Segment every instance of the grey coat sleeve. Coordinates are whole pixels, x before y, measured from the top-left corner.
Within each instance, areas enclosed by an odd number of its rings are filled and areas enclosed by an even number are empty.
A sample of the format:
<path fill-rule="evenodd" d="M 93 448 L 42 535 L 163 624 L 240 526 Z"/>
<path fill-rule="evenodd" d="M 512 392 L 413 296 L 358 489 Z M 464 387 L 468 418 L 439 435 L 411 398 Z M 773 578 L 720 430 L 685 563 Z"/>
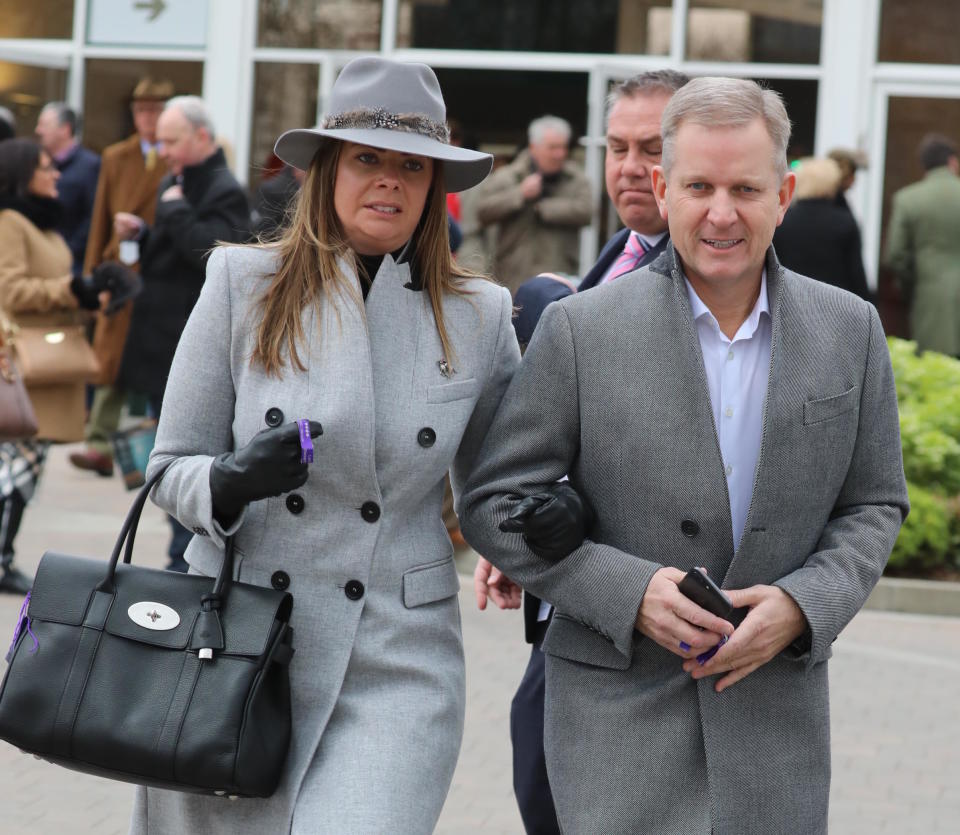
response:
<path fill-rule="evenodd" d="M 246 510 L 225 531 L 214 518 L 208 472 L 214 457 L 233 448 L 235 393 L 231 368 L 232 314 L 227 247 L 217 247 L 209 258 L 202 291 L 185 327 L 175 355 L 165 392 L 155 447 L 151 454 L 147 473 L 148 477 L 165 464 L 170 466 L 153 493 L 154 502 L 196 533 L 204 532 L 221 548 L 225 547 L 225 537 L 234 533 L 242 525 Z"/>
<path fill-rule="evenodd" d="M 564 306 L 554 303 L 546 309 L 521 364 L 504 397 L 463 496 L 460 520 L 464 536 L 475 548 L 521 586 L 555 605 L 558 611 L 607 636 L 622 655 L 631 657 L 637 614 L 649 580 L 662 565 L 586 539 L 585 543 L 557 564 L 541 559 L 527 548 L 520 534 L 500 533 L 498 525 L 522 498 L 548 486 L 572 471 L 579 452 L 581 431 L 575 343 Z"/>
<path fill-rule="evenodd" d="M 519 346 L 511 323 L 512 311 L 512 301 L 508 289 L 500 287 L 497 292 L 499 303 L 497 333 L 495 347 L 491 357 L 485 385 L 472 412 L 450 471 L 452 488 L 457 508 L 466 480 L 471 472 L 504 394 L 519 364 L 520 358 Z"/>
<path fill-rule="evenodd" d="M 883 328 L 875 308 L 869 305 L 870 339 L 861 392 L 858 432 L 851 463 L 831 516 L 820 537 L 816 549 L 800 568 L 783 577 L 775 583 L 795 600 L 806 617 L 809 627 L 810 649 L 801 659 L 813 664 L 826 659 L 833 641 L 863 605 L 882 573 L 909 508 L 902 458 L 895 384 Z"/>

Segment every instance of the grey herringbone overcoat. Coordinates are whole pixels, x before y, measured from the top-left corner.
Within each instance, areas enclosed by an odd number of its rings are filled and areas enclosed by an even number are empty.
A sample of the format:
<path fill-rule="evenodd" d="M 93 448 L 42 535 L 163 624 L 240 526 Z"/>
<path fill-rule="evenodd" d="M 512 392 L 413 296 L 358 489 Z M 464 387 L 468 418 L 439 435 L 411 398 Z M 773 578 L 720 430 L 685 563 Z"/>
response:
<path fill-rule="evenodd" d="M 441 512 L 445 473 L 451 468 L 455 492 L 465 479 L 519 358 L 508 292 L 488 281 L 469 280 L 470 296 L 445 296 L 444 312 L 457 357 L 444 358 L 428 295 L 411 282 L 410 267 L 386 255 L 363 307 L 347 298 L 322 300 L 319 327 L 312 307 L 303 313 L 307 370 L 269 377 L 250 361 L 257 320 L 251 307 L 276 265 L 271 251 L 224 246 L 211 255 L 204 289 L 180 341 L 167 388 L 151 468 L 173 461 L 156 492 L 156 502 L 197 533 L 185 554 L 193 569 L 212 576 L 220 566 L 225 533 L 236 533 L 239 580 L 269 587 L 283 571 L 292 594 L 295 656 L 291 665 L 293 737 L 283 781 L 269 800 L 229 800 L 139 789 L 132 831 L 157 834 L 214 833 L 430 833 L 439 815 L 459 752 L 464 708 L 464 669 L 457 595 L 459 582 Z M 208 477 L 212 456 L 244 444 L 269 425 L 303 418 L 319 420 L 323 427 L 307 483 L 294 494 L 252 503 L 232 529 L 224 532 L 213 519 Z M 456 372 L 442 373 L 443 358 Z"/>
<path fill-rule="evenodd" d="M 463 499 L 461 521 L 468 540 L 517 582 L 557 607 L 546 637 L 546 746 L 550 781 L 564 831 L 573 835 L 778 835 L 815 835 L 826 831 L 830 768 L 827 662 L 833 640 L 861 606 L 880 575 L 907 509 L 894 383 L 882 327 L 874 308 L 851 294 L 781 269 L 771 249 L 766 260 L 772 319 L 772 352 L 761 450 L 742 544 L 734 554 L 728 496 L 700 348 L 682 274 L 671 246 L 654 264 L 616 282 L 549 306 L 504 399 Z M 705 568 L 727 588 L 777 584 L 796 600 L 811 626 L 809 653 L 784 652 L 721 694 L 714 692 L 715 678 L 696 682 L 681 670 L 681 660 L 635 630 L 635 619 L 650 577 L 664 565 Z M 501 534 L 497 527 L 516 501 L 567 474 L 598 512 L 592 538 L 558 564 L 536 558 L 516 534 Z"/>

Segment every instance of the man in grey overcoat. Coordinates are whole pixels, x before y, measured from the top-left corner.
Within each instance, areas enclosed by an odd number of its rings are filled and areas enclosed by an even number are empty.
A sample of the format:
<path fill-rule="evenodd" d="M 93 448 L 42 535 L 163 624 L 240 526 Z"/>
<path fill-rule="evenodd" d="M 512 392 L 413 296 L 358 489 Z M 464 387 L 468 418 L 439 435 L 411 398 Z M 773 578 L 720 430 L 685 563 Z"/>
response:
<path fill-rule="evenodd" d="M 678 90 L 663 113 L 663 165 L 653 170 L 654 189 L 673 242 L 654 264 L 589 293 L 573 295 L 548 307 L 498 412 L 463 498 L 461 520 L 466 538 L 510 577 L 557 607 L 542 647 L 546 657 L 545 749 L 561 828 L 577 835 L 826 833 L 830 775 L 828 664 L 832 642 L 862 605 L 883 569 L 908 507 L 900 446 L 895 389 L 884 334 L 875 309 L 853 295 L 781 268 L 769 243 L 791 199 L 795 180 L 785 164 L 790 124 L 778 95 L 746 80 L 701 78 Z M 590 538 L 561 561 L 538 558 L 519 535 L 498 530 L 523 499 L 566 474 L 597 512 Z M 736 629 L 682 596 L 677 583 L 693 567 L 702 567 L 748 615 Z M 696 657 L 723 643 L 705 664 Z"/>

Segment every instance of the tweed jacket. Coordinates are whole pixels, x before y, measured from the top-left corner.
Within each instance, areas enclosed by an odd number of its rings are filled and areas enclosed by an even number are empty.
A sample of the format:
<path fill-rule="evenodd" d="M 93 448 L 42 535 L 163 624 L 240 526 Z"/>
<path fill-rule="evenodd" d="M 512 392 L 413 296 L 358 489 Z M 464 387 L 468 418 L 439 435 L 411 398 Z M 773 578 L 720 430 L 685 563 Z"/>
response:
<path fill-rule="evenodd" d="M 510 387 L 464 496 L 461 521 L 466 539 L 514 580 L 557 607 L 542 648 L 547 655 L 545 753 L 563 829 L 576 835 L 646 833 L 739 835 L 826 832 L 830 768 L 827 664 L 832 642 L 865 601 L 887 559 L 908 506 L 900 447 L 895 390 L 884 334 L 874 308 L 851 294 L 782 269 L 769 249 L 766 262 L 772 321 L 772 349 L 760 455 L 745 532 L 734 554 L 729 503 L 701 352 L 682 274 L 671 245 L 653 265 L 590 292 L 569 297 L 548 307 Z M 665 564 L 685 570 L 701 565 L 726 588 L 777 584 L 797 602 L 809 622 L 808 652 L 785 651 L 720 695 L 709 678 L 696 682 L 681 670 L 681 660 L 635 630 L 636 615 L 652 575 Z M 497 526 L 518 500 L 567 474 L 598 513 L 590 539 L 557 564 L 538 559 L 517 535 L 500 533 Z"/>
<path fill-rule="evenodd" d="M 158 186 L 166 172 L 165 165 L 158 159 L 151 170 L 146 169 L 139 136 L 135 134 L 106 148 L 103 153 L 83 267 L 84 274 L 89 274 L 93 268 L 105 261 L 119 259 L 119 240 L 114 230 L 113 219 L 116 212 L 126 212 L 139 216 L 150 226 L 154 223 Z M 109 385 L 115 380 L 121 359 L 131 316 L 132 301 L 113 315 L 98 314 L 93 343 L 100 365 L 98 384 Z"/>
<path fill-rule="evenodd" d="M 885 261 L 896 273 L 910 308 L 911 335 L 921 350 L 932 350 L 960 357 L 960 236 L 957 231 L 960 220 L 960 180 L 947 166 L 928 171 L 924 179 L 900 190 L 894 195 L 885 251 Z"/>
<path fill-rule="evenodd" d="M 523 281 L 542 272 L 560 272 L 572 275 L 579 274 L 579 228 L 590 223 L 592 216 L 592 196 L 589 182 L 581 169 L 572 162 L 567 162 L 556 177 L 544 180 L 543 193 L 533 201 L 526 200 L 521 191 L 521 181 L 534 170 L 529 152 L 523 150 L 514 162 L 499 169 L 478 187 L 475 202 L 476 215 L 482 225 L 498 224 L 494 272 L 498 280 L 514 292 Z"/>
<path fill-rule="evenodd" d="M 276 266 L 271 250 L 220 246 L 211 256 L 204 287 L 178 347 L 165 397 L 149 471 L 173 461 L 154 494 L 157 503 L 196 533 L 185 555 L 192 568 L 210 576 L 219 570 L 226 534 L 235 534 L 239 580 L 267 586 L 284 580 L 294 598 L 295 657 L 291 665 L 294 734 L 284 778 L 274 797 L 261 801 L 183 798 L 150 790 L 138 805 L 133 831 L 264 833 L 294 832 L 431 832 L 441 809 L 459 751 L 464 709 L 464 672 L 453 549 L 440 514 L 447 469 L 458 496 L 520 356 L 510 321 L 510 294 L 489 281 L 470 279 L 470 295 L 446 295 L 443 312 L 457 356 L 444 358 L 428 295 L 411 282 L 410 266 L 386 255 L 364 305 L 324 297 L 318 313 L 309 307 L 303 314 L 306 372 L 287 369 L 279 380 L 249 362 L 256 330 L 250 308 Z M 302 418 L 322 423 L 308 482 L 293 494 L 252 503 L 228 531 L 213 519 L 208 473 L 214 455 L 246 444 L 262 428 Z M 358 290 L 354 272 L 340 265 Z"/>

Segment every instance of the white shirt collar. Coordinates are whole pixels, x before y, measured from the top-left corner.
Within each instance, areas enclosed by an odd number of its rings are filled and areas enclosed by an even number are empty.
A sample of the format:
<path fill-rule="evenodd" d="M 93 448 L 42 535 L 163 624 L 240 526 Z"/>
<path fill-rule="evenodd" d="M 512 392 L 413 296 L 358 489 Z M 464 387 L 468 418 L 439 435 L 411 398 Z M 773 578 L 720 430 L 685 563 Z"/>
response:
<path fill-rule="evenodd" d="M 765 313 L 770 316 L 767 287 L 767 275 L 765 267 L 762 271 L 760 292 L 751 312 L 738 330 L 732 341 L 751 338 L 759 327 L 761 314 Z M 688 297 L 695 322 L 705 316 L 711 320 L 719 331 L 719 324 L 713 314 L 700 298 L 688 279 L 684 276 Z"/>

